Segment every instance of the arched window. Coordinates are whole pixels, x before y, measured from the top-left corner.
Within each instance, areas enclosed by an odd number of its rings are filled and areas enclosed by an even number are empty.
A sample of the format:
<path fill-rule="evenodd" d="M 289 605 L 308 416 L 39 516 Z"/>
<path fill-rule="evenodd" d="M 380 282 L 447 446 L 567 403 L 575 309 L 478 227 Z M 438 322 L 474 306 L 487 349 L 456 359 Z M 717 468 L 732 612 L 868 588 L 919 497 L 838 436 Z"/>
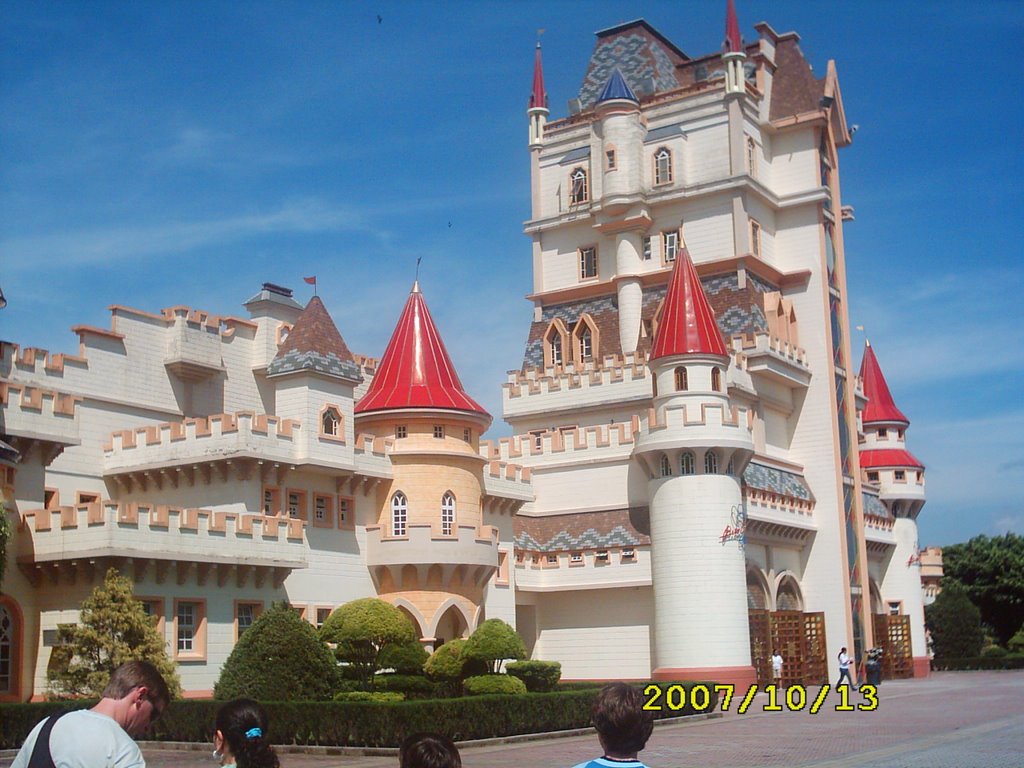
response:
<path fill-rule="evenodd" d="M 688 378 L 687 369 L 684 367 L 676 367 L 674 373 L 675 387 L 676 391 L 686 391 L 688 388 Z"/>
<path fill-rule="evenodd" d="M 705 474 L 718 474 L 718 459 L 716 454 L 710 450 L 705 453 L 704 466 Z"/>
<path fill-rule="evenodd" d="M 660 472 L 662 477 L 667 477 L 672 475 L 671 463 L 668 456 L 663 454 L 660 461 Z"/>
<path fill-rule="evenodd" d="M 711 372 L 711 377 L 712 389 L 715 391 L 722 391 L 721 371 L 718 367 L 714 367 Z"/>
<path fill-rule="evenodd" d="M 323 434 L 331 436 L 339 436 L 341 431 L 341 416 L 337 409 L 333 407 L 329 407 L 324 410 L 321 419 L 321 430 Z"/>
<path fill-rule="evenodd" d="M 733 458 L 730 458 L 727 466 L 726 473 L 731 476 L 735 474 L 735 463 Z"/>
<path fill-rule="evenodd" d="M 405 496 L 402 492 L 397 492 L 392 496 L 391 507 L 392 536 L 405 536 L 407 529 L 407 500 Z"/>
<path fill-rule="evenodd" d="M 455 511 L 455 496 L 450 492 L 446 492 L 442 498 L 441 505 L 442 536 L 452 536 L 454 531 Z"/>
<path fill-rule="evenodd" d="M 756 145 L 752 137 L 747 137 L 746 144 L 746 152 L 747 168 L 749 175 L 753 178 L 757 178 Z"/>
<path fill-rule="evenodd" d="M 570 175 L 570 205 L 585 203 L 589 200 L 589 190 L 586 170 L 580 167 L 573 170 Z"/>
<path fill-rule="evenodd" d="M 655 152 L 654 159 L 655 185 L 666 184 L 672 182 L 672 160 L 671 151 L 665 147 L 661 147 Z"/>
<path fill-rule="evenodd" d="M 544 367 L 551 367 L 563 365 L 565 361 L 565 343 L 568 336 L 568 332 L 564 323 L 561 319 L 555 317 L 549 324 L 544 336 Z"/>
<path fill-rule="evenodd" d="M 10 597 L 5 596 L 0 599 L 0 696 L 6 700 L 10 697 L 16 697 L 20 695 L 19 686 L 20 649 L 22 628 L 20 620 L 20 610 Z"/>
<path fill-rule="evenodd" d="M 686 451 L 682 453 L 680 461 L 682 475 L 693 475 L 695 472 L 695 461 L 694 454 L 690 451 Z"/>
<path fill-rule="evenodd" d="M 593 342 L 592 333 L 589 328 L 584 328 L 579 335 L 579 356 L 581 361 L 589 361 L 593 359 Z"/>

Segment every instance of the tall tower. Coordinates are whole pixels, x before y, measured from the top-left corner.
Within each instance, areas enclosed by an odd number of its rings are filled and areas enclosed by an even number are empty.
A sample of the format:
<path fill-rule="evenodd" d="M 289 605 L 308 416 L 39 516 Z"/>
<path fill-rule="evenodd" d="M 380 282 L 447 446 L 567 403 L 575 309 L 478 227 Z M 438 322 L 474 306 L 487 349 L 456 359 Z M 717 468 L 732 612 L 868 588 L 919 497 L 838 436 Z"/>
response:
<path fill-rule="evenodd" d="M 544 86 L 541 51 L 541 45 L 538 40 L 536 48 L 532 90 L 528 105 L 529 129 L 529 146 L 531 150 L 540 148 L 543 144 L 544 127 L 549 113 L 547 93 Z"/>
<path fill-rule="evenodd" d="M 906 449 L 906 432 L 910 422 L 895 404 L 870 342 L 865 345 L 860 372 L 868 402 L 862 414 L 864 440 L 859 452 L 863 481 L 878 484 L 882 501 L 895 519 L 893 529 L 897 543 L 881 585 L 882 596 L 886 601 L 902 603 L 901 612 L 911 617 L 911 642 L 915 676 L 926 676 L 930 668 L 924 631 L 923 594 L 921 586 L 917 518 L 925 502 L 924 465 Z M 875 644 L 879 644 L 881 638 L 874 638 Z"/>
<path fill-rule="evenodd" d="M 723 60 L 726 66 L 726 94 L 741 94 L 745 92 L 744 63 L 746 59 L 746 55 L 743 49 L 738 20 L 733 0 L 727 0 L 726 33 L 724 44 Z"/>
<path fill-rule="evenodd" d="M 355 417 L 360 432 L 391 440 L 391 477 L 377 487 L 377 525 L 367 527 L 366 560 L 379 595 L 409 612 L 427 647 L 470 633 L 478 622 L 486 588 L 498 565 L 497 531 L 482 525 L 483 459 L 479 453 L 479 437 L 492 421 L 488 413 L 465 392 L 417 283 L 413 287 L 374 378 L 362 399 L 355 405 Z"/>
<path fill-rule="evenodd" d="M 729 353 L 686 247 L 676 261 L 649 362 L 655 381 L 654 407 L 645 430 L 638 435 L 634 455 L 641 459 L 648 473 L 654 603 L 655 679 L 709 679 L 743 686 L 757 679 L 751 663 L 743 543 L 726 530 L 740 528 L 744 519 L 740 479 L 754 448 L 746 412 L 732 407 L 726 386 Z"/>

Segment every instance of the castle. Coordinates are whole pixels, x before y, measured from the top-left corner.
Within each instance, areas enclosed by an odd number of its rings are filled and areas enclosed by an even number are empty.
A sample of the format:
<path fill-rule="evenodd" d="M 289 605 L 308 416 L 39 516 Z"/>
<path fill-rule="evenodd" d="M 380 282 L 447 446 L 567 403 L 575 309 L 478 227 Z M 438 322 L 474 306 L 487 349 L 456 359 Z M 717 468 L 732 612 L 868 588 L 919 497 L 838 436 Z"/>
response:
<path fill-rule="evenodd" d="M 853 214 L 841 201 L 838 150 L 851 143 L 835 66 L 817 78 L 799 49 L 798 36 L 758 24 L 756 41 L 743 42 L 731 0 L 722 51 L 692 59 L 642 19 L 600 31 L 580 93 L 564 118 L 550 121 L 538 43 L 528 115 L 532 213 L 524 228 L 532 247 L 534 311 L 523 358 L 503 385 L 503 413 L 512 437 L 482 440 L 493 419 L 464 389 L 417 283 L 400 309 L 392 338 L 380 359 L 353 354 L 318 296 L 302 307 L 287 288 L 265 283 L 236 318 L 179 305 L 156 312 L 114 305 L 109 329 L 77 325 L 77 355 L 0 343 L 0 484 L 15 531 L 0 603 L 0 700 L 25 700 L 42 695 L 59 624 L 76 621 L 80 603 L 111 565 L 129 576 L 177 662 L 187 696 L 207 696 L 238 637 L 272 601 L 284 601 L 314 625 L 350 599 L 376 595 L 406 611 L 427 648 L 469 633 L 486 617 L 516 625 L 533 657 L 561 661 L 565 679 L 705 679 L 743 684 L 771 678 L 769 655 L 776 646 L 785 658 L 784 683 L 834 680 L 837 649 L 883 646 L 889 676 L 928 674 L 916 519 L 924 503 L 924 467 L 906 447 L 907 418 L 896 406 L 871 346 L 855 372 L 849 333 L 843 227 Z"/>

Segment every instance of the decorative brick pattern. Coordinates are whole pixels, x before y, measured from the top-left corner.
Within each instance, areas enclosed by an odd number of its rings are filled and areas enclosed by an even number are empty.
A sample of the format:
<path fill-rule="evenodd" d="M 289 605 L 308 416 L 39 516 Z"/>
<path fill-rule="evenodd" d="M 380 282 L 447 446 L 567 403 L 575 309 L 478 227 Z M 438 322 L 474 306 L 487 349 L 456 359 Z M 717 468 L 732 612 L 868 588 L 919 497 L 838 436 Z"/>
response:
<path fill-rule="evenodd" d="M 579 92 L 579 98 L 583 109 L 593 106 L 614 70 L 618 68 L 639 99 L 651 94 L 648 78 L 652 79 L 655 92 L 667 91 L 680 87 L 675 73 L 676 65 L 682 60 L 654 35 L 642 26 L 638 25 L 622 32 L 599 39 L 591 58 L 586 76 Z"/>
<path fill-rule="evenodd" d="M 757 463 L 752 461 L 744 471 L 743 480 L 746 486 L 809 502 L 814 501 L 814 496 L 802 475 Z"/>
<path fill-rule="evenodd" d="M 648 507 L 634 507 L 626 509 L 539 517 L 516 516 L 515 521 L 515 549 L 533 552 L 548 552 L 589 550 L 628 546 L 642 546 L 650 544 L 650 523 Z"/>

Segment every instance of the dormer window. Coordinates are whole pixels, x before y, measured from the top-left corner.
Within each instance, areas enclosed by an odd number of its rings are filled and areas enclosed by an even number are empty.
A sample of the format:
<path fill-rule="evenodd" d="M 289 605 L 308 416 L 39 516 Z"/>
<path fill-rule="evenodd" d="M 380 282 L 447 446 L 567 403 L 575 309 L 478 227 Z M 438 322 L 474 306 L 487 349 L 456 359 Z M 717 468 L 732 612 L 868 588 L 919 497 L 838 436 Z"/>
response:
<path fill-rule="evenodd" d="M 563 361 L 562 335 L 556 334 L 552 336 L 549 342 L 549 352 L 552 366 L 562 365 Z"/>
<path fill-rule="evenodd" d="M 570 554 L 570 564 L 583 564 L 583 556 L 581 552 L 574 552 Z"/>
<path fill-rule="evenodd" d="M 630 561 L 635 559 L 635 548 L 623 548 L 621 552 L 621 559 L 624 561 Z"/>
<path fill-rule="evenodd" d="M 327 407 L 323 413 L 321 419 L 321 431 L 324 435 L 331 436 L 339 436 L 341 429 L 341 416 L 337 409 L 333 407 Z"/>
<path fill-rule="evenodd" d="M 595 554 L 595 562 L 609 562 L 609 552 L 606 550 L 598 550 Z"/>
<path fill-rule="evenodd" d="M 654 182 L 656 186 L 672 182 L 672 158 L 671 151 L 665 147 L 661 147 L 655 152 L 654 159 Z"/>
<path fill-rule="evenodd" d="M 589 190 L 586 170 L 580 167 L 573 170 L 570 175 L 570 205 L 576 205 L 585 203 L 589 201 Z"/>

